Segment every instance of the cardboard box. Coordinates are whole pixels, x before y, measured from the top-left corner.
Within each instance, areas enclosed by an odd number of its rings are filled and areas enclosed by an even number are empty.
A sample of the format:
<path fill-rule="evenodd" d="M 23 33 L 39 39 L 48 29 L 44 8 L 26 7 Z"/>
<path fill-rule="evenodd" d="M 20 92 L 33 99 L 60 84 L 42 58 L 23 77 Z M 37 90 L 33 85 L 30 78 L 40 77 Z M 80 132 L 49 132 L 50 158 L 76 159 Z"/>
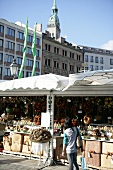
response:
<path fill-rule="evenodd" d="M 102 153 L 102 145 L 100 141 L 86 140 L 86 145 L 85 149 L 87 152 L 92 151 L 94 151 L 96 153 Z"/>
<path fill-rule="evenodd" d="M 12 139 L 12 143 L 16 143 L 23 144 L 23 135 L 21 134 L 13 134 Z"/>
<path fill-rule="evenodd" d="M 107 155 L 101 154 L 101 167 L 106 168 L 108 168 L 113 169 L 113 159 L 111 162 L 111 156 L 106 157 L 108 156 Z"/>
<path fill-rule="evenodd" d="M 100 167 L 101 165 L 101 154 L 99 153 L 100 154 L 94 153 L 90 153 L 86 151 L 85 152 L 85 157 L 87 166 L 88 165 L 97 166 L 95 167 Z"/>
<path fill-rule="evenodd" d="M 5 142 L 9 142 L 10 146 L 12 143 L 12 137 L 10 136 L 3 136 L 3 144 L 4 146 Z"/>
<path fill-rule="evenodd" d="M 9 142 L 5 141 L 5 143 L 3 145 L 5 151 L 11 151 L 11 146 Z"/>
<path fill-rule="evenodd" d="M 107 154 L 107 152 L 113 152 L 113 143 L 106 142 L 102 142 L 102 154 Z"/>
<path fill-rule="evenodd" d="M 32 146 L 31 145 L 31 141 L 29 137 L 29 135 L 24 135 L 24 140 L 23 144 L 26 145 Z"/>
<path fill-rule="evenodd" d="M 31 150 L 31 146 L 26 145 L 22 145 L 22 151 L 23 153 L 27 153 L 30 154 Z"/>
<path fill-rule="evenodd" d="M 21 144 L 18 142 L 13 142 L 11 148 L 12 151 L 17 152 L 21 152 L 22 150 L 22 144 Z"/>

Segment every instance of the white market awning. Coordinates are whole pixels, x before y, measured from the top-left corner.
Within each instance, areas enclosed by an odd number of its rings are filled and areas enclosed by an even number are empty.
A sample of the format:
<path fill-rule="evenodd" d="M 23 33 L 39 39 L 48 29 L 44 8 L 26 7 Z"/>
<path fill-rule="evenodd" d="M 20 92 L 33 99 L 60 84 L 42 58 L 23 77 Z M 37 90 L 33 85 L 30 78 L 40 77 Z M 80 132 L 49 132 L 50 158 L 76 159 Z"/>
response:
<path fill-rule="evenodd" d="M 18 90 L 21 90 L 32 89 L 30 90 L 37 89 L 54 90 L 61 90 L 69 84 L 69 78 L 67 77 L 62 76 L 53 74 L 46 74 L 44 75 L 36 76 L 23 78 L 19 79 L 10 80 L 10 81 L 1 82 L 0 85 L 0 91 L 5 91 L 9 90 L 7 91 L 16 90 L 14 91 Z"/>
<path fill-rule="evenodd" d="M 109 70 L 103 70 L 93 71 L 89 71 L 81 73 L 71 74 L 69 76 L 69 82 L 68 86 L 67 86 L 62 90 L 64 91 L 73 86 L 77 86 L 80 85 L 78 86 L 91 85 L 89 86 L 98 85 L 96 86 L 101 85 L 101 86 L 104 85 L 112 85 L 113 87 L 113 69 Z"/>

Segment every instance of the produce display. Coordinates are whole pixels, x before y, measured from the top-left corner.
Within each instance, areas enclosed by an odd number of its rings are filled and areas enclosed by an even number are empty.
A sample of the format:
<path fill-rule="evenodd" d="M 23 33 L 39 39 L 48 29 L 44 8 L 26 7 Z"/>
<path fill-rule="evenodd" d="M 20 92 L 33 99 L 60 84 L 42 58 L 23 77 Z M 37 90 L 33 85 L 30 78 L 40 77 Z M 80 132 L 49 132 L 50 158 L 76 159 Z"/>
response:
<path fill-rule="evenodd" d="M 47 142 L 52 138 L 51 134 L 47 129 L 39 128 L 40 129 L 35 129 L 31 131 L 30 136 L 30 140 L 34 142 L 46 143 Z"/>

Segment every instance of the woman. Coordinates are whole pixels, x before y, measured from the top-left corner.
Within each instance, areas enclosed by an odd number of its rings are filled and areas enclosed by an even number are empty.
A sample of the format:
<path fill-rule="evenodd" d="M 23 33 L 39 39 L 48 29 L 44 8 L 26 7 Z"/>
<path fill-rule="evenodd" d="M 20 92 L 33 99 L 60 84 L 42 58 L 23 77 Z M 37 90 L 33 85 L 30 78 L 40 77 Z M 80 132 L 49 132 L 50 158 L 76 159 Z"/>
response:
<path fill-rule="evenodd" d="M 69 164 L 69 170 L 73 170 L 73 164 L 76 168 L 76 170 L 79 170 L 79 167 L 77 163 L 77 144 L 76 146 L 77 137 L 79 137 L 81 143 L 80 146 L 82 150 L 82 139 L 80 135 L 79 131 L 77 127 L 73 127 L 72 121 L 68 116 L 65 120 L 64 125 L 65 130 L 64 132 L 63 147 L 62 156 L 64 156 L 66 151 L 67 155 L 67 157 Z"/>

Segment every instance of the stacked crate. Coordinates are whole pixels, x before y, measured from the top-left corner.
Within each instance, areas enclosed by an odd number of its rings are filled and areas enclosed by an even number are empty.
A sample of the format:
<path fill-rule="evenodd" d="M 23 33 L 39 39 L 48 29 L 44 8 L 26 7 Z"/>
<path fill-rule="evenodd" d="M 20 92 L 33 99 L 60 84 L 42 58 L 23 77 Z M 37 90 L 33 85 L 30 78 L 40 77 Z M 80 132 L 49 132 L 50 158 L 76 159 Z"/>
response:
<path fill-rule="evenodd" d="M 101 167 L 106 168 L 112 168 L 113 170 L 113 143 L 107 142 L 102 142 L 102 147 L 101 162 Z"/>
<path fill-rule="evenodd" d="M 29 135 L 24 135 L 23 145 L 22 148 L 22 152 L 28 154 L 30 154 L 31 150 L 31 141 L 29 137 Z"/>
<path fill-rule="evenodd" d="M 102 145 L 100 141 L 86 140 L 85 154 L 86 164 L 89 165 L 98 167 L 101 166 L 101 157 L 102 149 Z"/>
<path fill-rule="evenodd" d="M 21 134 L 13 134 L 12 139 L 12 143 L 11 150 L 15 152 L 21 152 L 22 150 L 23 139 L 23 135 Z"/>
<path fill-rule="evenodd" d="M 3 144 L 4 150 L 9 151 L 11 151 L 12 139 L 13 138 L 9 135 L 7 136 L 3 136 Z"/>

